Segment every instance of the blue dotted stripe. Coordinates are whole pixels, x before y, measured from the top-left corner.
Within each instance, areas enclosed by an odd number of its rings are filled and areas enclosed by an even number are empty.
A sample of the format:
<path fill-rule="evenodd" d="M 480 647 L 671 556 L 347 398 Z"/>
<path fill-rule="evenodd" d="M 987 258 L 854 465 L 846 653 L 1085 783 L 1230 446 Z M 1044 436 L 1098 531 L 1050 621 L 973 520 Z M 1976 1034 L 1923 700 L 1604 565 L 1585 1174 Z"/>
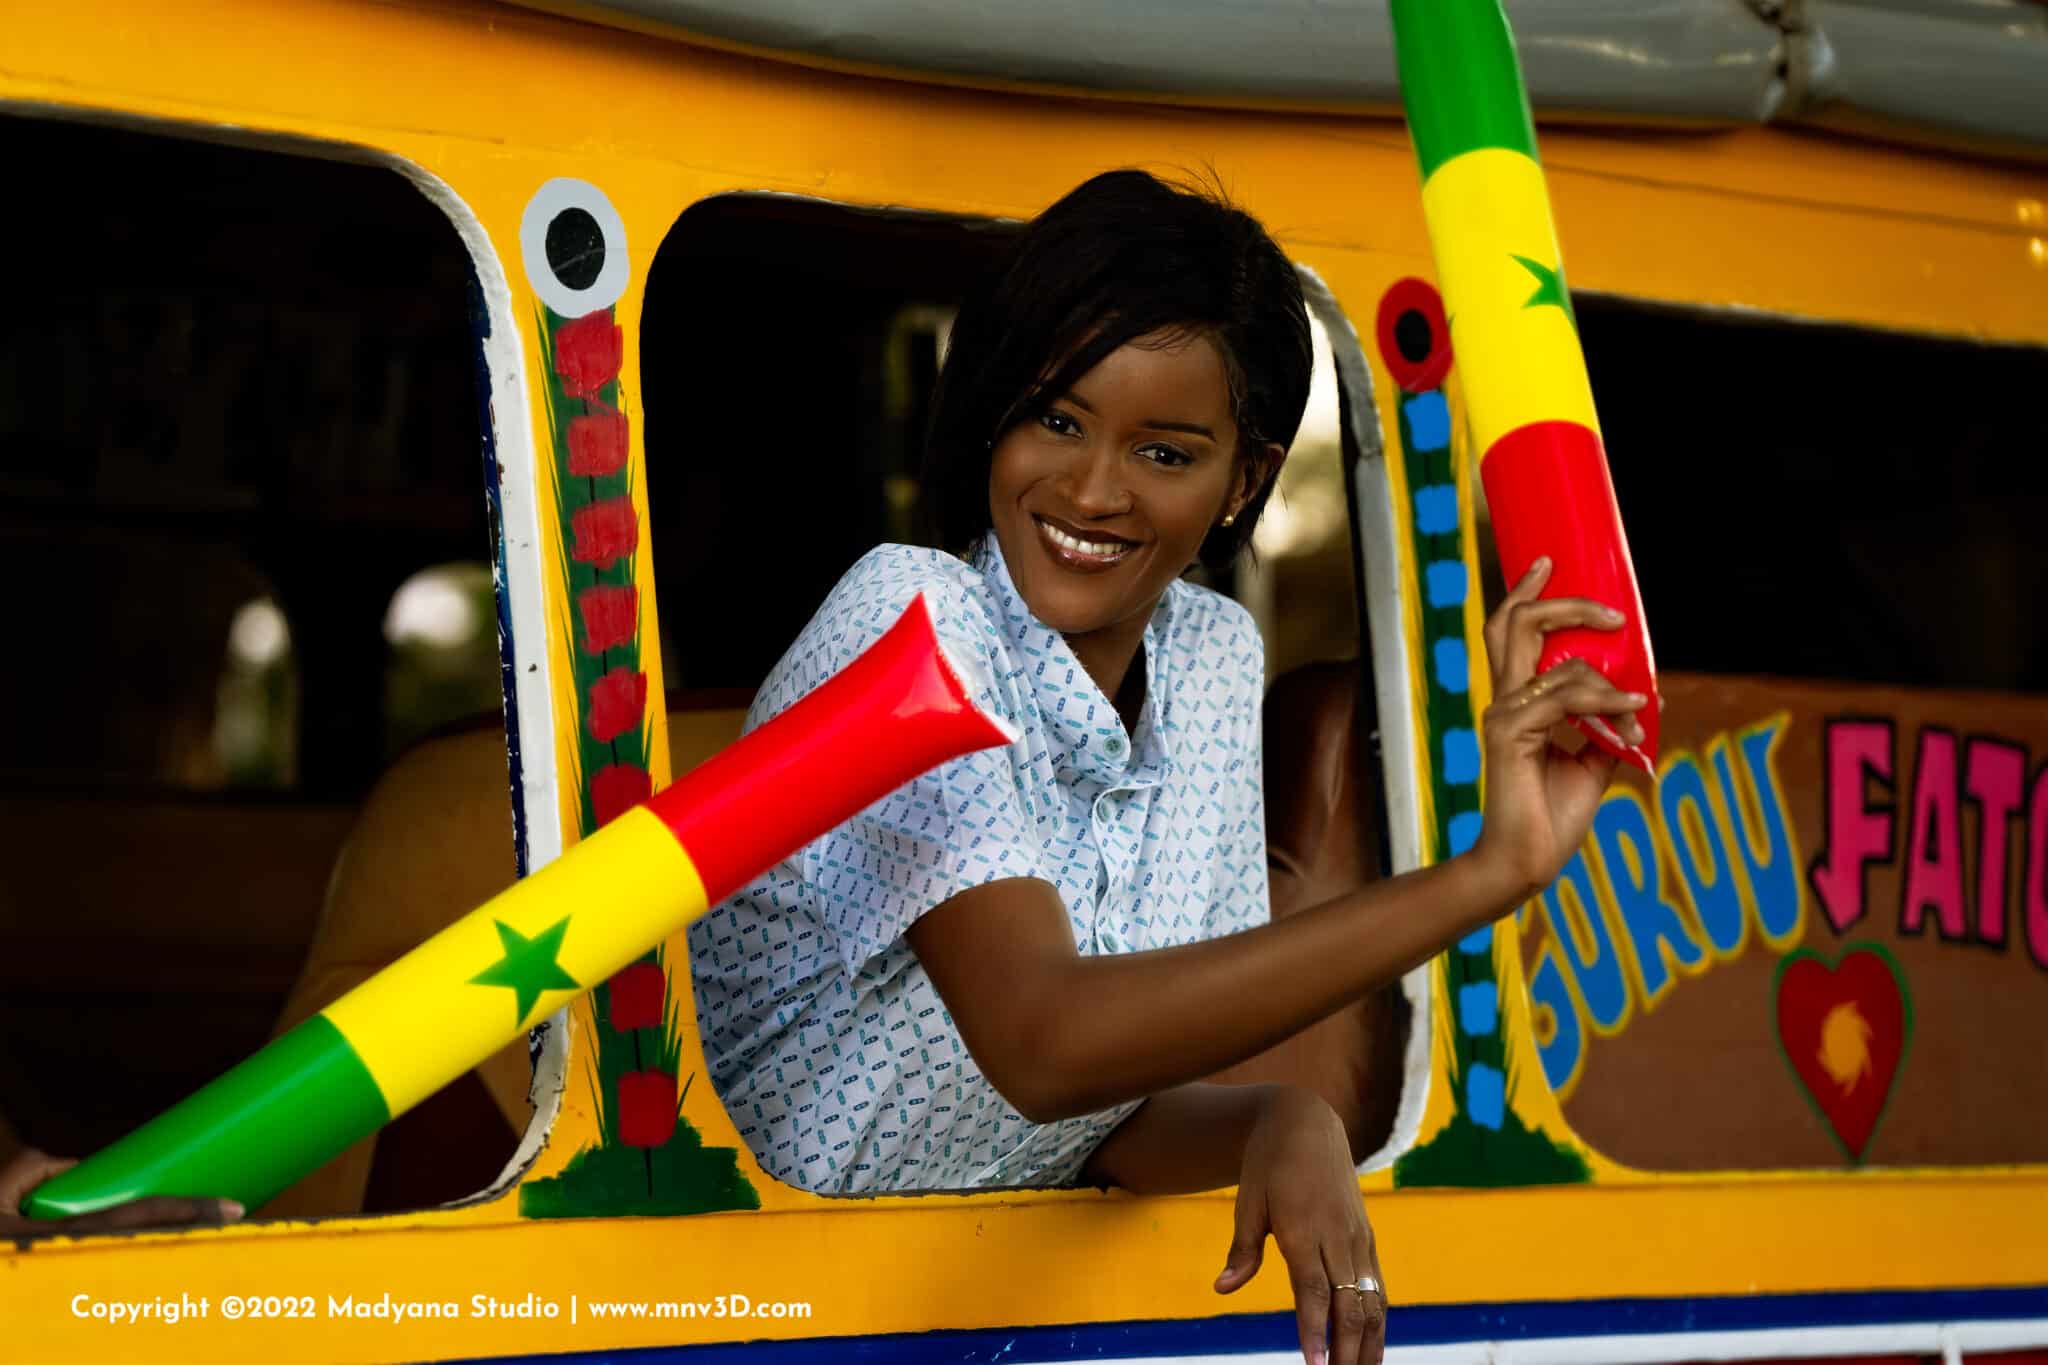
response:
<path fill-rule="evenodd" d="M 1441 777 L 1455 807 L 1467 807 L 1449 818 L 1445 830 L 1449 855 L 1462 854 L 1476 844 L 1482 824 L 1477 786 L 1482 769 L 1479 738 L 1467 712 L 1467 724 L 1445 730 L 1440 737 L 1438 758 Z M 1482 1062 L 1467 1067 L 1462 1082 L 1466 1116 L 1483 1128 L 1499 1130 L 1506 1115 L 1506 1078 L 1500 1068 Z M 1459 490 L 1454 482 L 1429 482 L 1415 491 L 1413 498 L 1416 531 L 1428 536 L 1455 536 L 1460 530 Z M 1497 986 L 1491 979 L 1462 986 L 1456 992 L 1456 1025 L 1470 1039 L 1494 1038 L 1501 1025 Z M 1449 446 L 1449 414 L 1441 392 L 1435 391 L 1404 400 L 1409 434 L 1419 451 Z M 1431 609 L 1462 608 L 1472 587 L 1469 572 L 1462 559 L 1442 558 L 1426 564 L 1422 573 L 1426 600 Z M 1436 683 L 1449 695 L 1470 698 L 1469 655 L 1462 637 L 1437 640 L 1431 651 Z M 1456 945 L 1459 952 L 1477 958 L 1491 958 L 1494 934 L 1490 925 L 1466 936 Z"/>
<path fill-rule="evenodd" d="M 1420 454 L 1449 448 L 1451 435 L 1450 415 L 1446 399 L 1440 389 L 1407 396 L 1403 404 L 1413 450 Z"/>
<path fill-rule="evenodd" d="M 1463 487 L 1452 456 L 1452 413 L 1442 389 L 1402 394 L 1397 408 L 1423 611 L 1422 626 L 1430 691 L 1425 720 L 1439 857 L 1454 857 L 1475 847 L 1482 825 L 1479 794 L 1482 754 L 1471 692 L 1472 661 L 1465 636 L 1465 610 L 1479 587 L 1468 568 L 1461 500 Z M 1502 1005 L 1495 970 L 1495 935 L 1490 925 L 1470 933 L 1452 947 L 1445 962 L 1454 1048 L 1452 1066 L 1459 1121 L 1498 1132 L 1510 1118 Z"/>
<path fill-rule="evenodd" d="M 1469 660 L 1465 642 L 1457 637 L 1437 641 L 1432 650 L 1437 685 L 1449 694 L 1462 695 L 1469 691 Z"/>
<path fill-rule="evenodd" d="M 1458 506 L 1455 485 L 1439 483 L 1426 486 L 1417 490 L 1414 497 L 1417 530 L 1430 535 L 1455 534 L 1458 528 Z"/>
<path fill-rule="evenodd" d="M 1433 608 L 1451 608 L 1463 606 L 1468 590 L 1468 580 L 1465 564 L 1458 560 L 1439 560 L 1426 565 L 1424 569 L 1425 586 L 1428 605 Z"/>

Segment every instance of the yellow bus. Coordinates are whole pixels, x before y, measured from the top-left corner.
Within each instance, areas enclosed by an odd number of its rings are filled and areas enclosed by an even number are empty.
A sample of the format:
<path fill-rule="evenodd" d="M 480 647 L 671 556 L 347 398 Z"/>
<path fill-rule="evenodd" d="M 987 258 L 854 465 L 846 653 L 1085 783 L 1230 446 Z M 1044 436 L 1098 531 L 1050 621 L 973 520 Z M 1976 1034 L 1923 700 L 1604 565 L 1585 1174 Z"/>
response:
<path fill-rule="evenodd" d="M 1268 640 L 1267 791 L 1276 906 L 1448 856 L 1474 828 L 1480 620 L 1498 586 L 1379 7 L 1357 2 L 1161 10 L 646 0 L 572 4 L 23 0 L 3 20 L 0 115 L 16 305 L 0 323 L 0 551 L 15 592 L 0 780 L 0 1144 L 83 1155 L 134 1127 L 734 737 L 751 691 L 839 574 L 870 545 L 913 535 L 917 436 L 954 309 L 1022 221 L 1092 173 L 1121 165 L 1214 178 L 1299 262 L 1317 332 L 1318 387 L 1252 561 L 1212 584 L 1250 605 Z M 1576 6 L 1514 5 L 1570 282 L 1668 699 L 1660 770 L 1610 794 L 1585 850 L 1544 894 L 1347 1018 L 1316 1079 L 1376 1141 L 1359 1165 L 1392 1296 L 1388 1361 L 2014 1360 L 2048 1353 L 2048 515 L 2048 13 L 2035 3 Z M 236 1226 L 0 1246 L 5 1353 L 18 1360 L 1298 1359 L 1288 1286 L 1275 1265 L 1230 1299 L 1210 1291 L 1231 1235 L 1231 1192 L 1159 1199 L 1069 1189 L 827 1199 L 767 1176 L 708 1080 L 681 939 Z"/>

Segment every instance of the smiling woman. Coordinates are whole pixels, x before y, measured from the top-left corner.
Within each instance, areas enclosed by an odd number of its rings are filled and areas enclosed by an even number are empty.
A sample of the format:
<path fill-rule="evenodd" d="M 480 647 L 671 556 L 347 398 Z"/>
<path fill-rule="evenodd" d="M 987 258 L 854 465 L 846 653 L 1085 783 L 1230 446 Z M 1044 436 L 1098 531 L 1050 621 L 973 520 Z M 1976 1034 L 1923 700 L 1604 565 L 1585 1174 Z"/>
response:
<path fill-rule="evenodd" d="M 1090 1183 L 1158 1193 L 1239 1184 L 1237 1234 L 1219 1292 L 1249 1282 L 1270 1232 L 1290 1263 L 1305 1356 L 1334 1335 L 1336 1360 L 1376 1359 L 1385 1301 L 1351 1159 L 1359 1141 L 1320 1094 L 1243 1064 L 1355 1002 L 1514 905 L 1576 847 L 1612 765 L 1545 760 L 1547 727 L 1569 714 L 1625 715 L 1640 702 L 1587 673 L 1528 678 L 1544 631 L 1572 624 L 1614 627 L 1571 599 L 1536 604 L 1541 572 L 1517 587 L 1493 629 L 1497 693 L 1517 709 L 1487 736 L 1511 751 L 1495 785 L 1518 794 L 1520 808 L 1498 813 L 1508 837 L 1441 865 L 1275 921 L 1268 903 L 1260 717 L 1264 648 L 1246 609 L 1182 578 L 1195 564 L 1225 570 L 1248 540 L 1307 403 L 1313 350 L 1298 275 L 1254 219 L 1212 198 L 1127 170 L 1090 179 L 1030 224 L 1001 273 L 960 311 L 933 400 L 925 472 L 942 549 L 882 545 L 844 576 L 760 688 L 747 726 L 764 724 L 845 665 L 921 592 L 949 655 L 978 704 L 1017 729 L 1016 743 L 942 765 L 799 852 L 697 923 L 690 935 L 701 1031 L 714 1080 L 741 1135 L 773 1175 L 828 1193 Z"/>

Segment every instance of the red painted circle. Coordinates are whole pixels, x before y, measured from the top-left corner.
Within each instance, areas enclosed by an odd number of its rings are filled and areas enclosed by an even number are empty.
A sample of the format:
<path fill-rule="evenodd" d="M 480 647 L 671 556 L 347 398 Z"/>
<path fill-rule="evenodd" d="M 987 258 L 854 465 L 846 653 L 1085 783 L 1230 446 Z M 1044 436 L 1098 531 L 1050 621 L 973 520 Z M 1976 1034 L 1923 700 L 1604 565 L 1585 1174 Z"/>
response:
<path fill-rule="evenodd" d="M 1375 333 L 1382 359 L 1402 391 L 1410 393 L 1426 392 L 1442 385 L 1452 363 L 1451 341 L 1440 295 L 1434 286 L 1420 278 L 1408 277 L 1395 282 L 1380 299 Z"/>

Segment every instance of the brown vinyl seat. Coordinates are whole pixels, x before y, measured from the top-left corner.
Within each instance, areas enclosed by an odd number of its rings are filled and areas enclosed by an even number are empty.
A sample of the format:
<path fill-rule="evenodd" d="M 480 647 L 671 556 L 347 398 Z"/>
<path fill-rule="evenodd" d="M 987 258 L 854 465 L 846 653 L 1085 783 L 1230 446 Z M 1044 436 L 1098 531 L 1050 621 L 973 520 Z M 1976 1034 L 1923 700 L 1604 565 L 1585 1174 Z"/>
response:
<path fill-rule="evenodd" d="M 1276 921 L 1362 886 L 1381 877 L 1377 774 L 1369 763 L 1360 667 L 1355 661 L 1307 663 L 1275 679 L 1265 698 L 1262 715 L 1271 914 Z M 1225 1083 L 1285 1083 L 1313 1090 L 1331 1104 L 1345 1124 L 1356 1161 L 1381 1148 L 1391 1132 L 1400 1101 L 1409 1016 L 1406 999 L 1398 982 L 1354 1003 L 1260 1055 L 1211 1077 Z"/>
<path fill-rule="evenodd" d="M 308 959 L 277 1026 L 291 1028 L 511 882 L 514 868 L 502 730 L 481 728 L 431 740 L 411 750 L 381 778 L 363 807 L 336 863 Z M 1269 854 L 1273 914 L 1282 917 L 1377 877 L 1375 794 L 1363 775 L 1358 672 L 1354 664 L 1315 664 L 1285 675 L 1270 690 L 1264 710 Z M 523 1041 L 510 1045 L 469 1075 L 280 1195 L 260 1212 L 271 1217 L 383 1211 L 448 1202 L 483 1189 L 503 1169 L 530 1117 L 529 1062 Z M 1407 1012 L 1397 987 L 1364 1000 L 1217 1078 L 1231 1082 L 1278 1081 L 1313 1088 L 1337 1108 L 1361 1156 L 1383 1143 L 1398 1104 Z M 736 705 L 676 707 L 672 697 L 669 724 L 672 772 L 683 773 L 737 738 L 745 712 Z"/>

